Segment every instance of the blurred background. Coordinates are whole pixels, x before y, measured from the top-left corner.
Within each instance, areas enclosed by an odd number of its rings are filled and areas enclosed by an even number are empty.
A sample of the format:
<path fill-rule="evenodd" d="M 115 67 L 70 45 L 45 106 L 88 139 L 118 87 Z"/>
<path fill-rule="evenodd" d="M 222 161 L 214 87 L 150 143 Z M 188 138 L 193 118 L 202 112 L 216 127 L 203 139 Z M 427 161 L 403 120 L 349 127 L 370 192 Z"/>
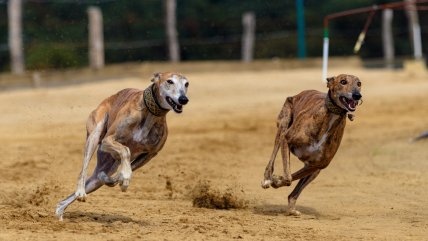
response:
<path fill-rule="evenodd" d="M 71 0 L 0 0 L 0 71 L 5 72 L 10 71 L 11 67 L 8 38 L 8 3 L 17 1 L 22 9 L 22 45 L 24 57 L 25 69 L 30 70 L 75 68 L 89 66 L 89 56 L 88 27 L 89 21 L 88 8 L 94 6 L 99 8 L 102 18 L 102 29 L 104 44 L 105 64 L 150 61 L 165 61 L 169 59 L 166 23 L 167 1 L 157 0 L 134 1 L 130 0 L 91 0 L 87 1 Z M 268 1 L 262 0 L 233 1 L 229 0 L 187 0 L 174 2 L 173 10 L 176 15 L 175 29 L 178 43 L 179 60 L 184 61 L 213 60 L 239 60 L 243 58 L 241 48 L 242 44 L 243 26 L 242 18 L 245 13 L 252 12 L 255 19 L 255 34 L 253 58 L 259 60 L 276 58 L 287 59 L 299 57 L 304 58 L 320 57 L 322 53 L 323 19 L 328 14 L 355 8 L 387 3 L 392 1 L 350 0 L 299 0 L 295 1 L 273 0 Z M 330 56 L 346 56 L 353 55 L 353 47 L 370 13 L 363 13 L 338 19 L 330 22 L 330 50 Z M 399 9 L 393 12 L 392 32 L 396 63 L 400 66 L 400 59 L 412 57 L 412 44 L 408 18 L 405 11 Z M 367 61 L 382 59 L 384 55 L 382 48 L 382 13 L 378 10 L 369 26 L 364 45 L 358 55 Z M 422 40 L 428 38 L 428 15 L 423 11 L 418 11 Z M 303 43 L 304 49 L 298 50 L 298 34 L 297 27 L 299 21 L 303 21 Z M 301 11 L 303 18 L 298 20 L 298 4 L 304 6 Z"/>

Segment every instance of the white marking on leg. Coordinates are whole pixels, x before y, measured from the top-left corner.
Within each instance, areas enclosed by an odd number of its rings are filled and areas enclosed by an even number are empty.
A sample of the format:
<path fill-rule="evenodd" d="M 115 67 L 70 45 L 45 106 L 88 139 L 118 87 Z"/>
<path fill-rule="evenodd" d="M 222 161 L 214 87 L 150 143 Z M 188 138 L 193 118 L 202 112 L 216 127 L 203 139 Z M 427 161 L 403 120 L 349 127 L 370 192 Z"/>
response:
<path fill-rule="evenodd" d="M 262 188 L 266 189 L 269 188 L 272 183 L 272 180 L 266 180 L 262 181 L 262 185 L 261 183 Z"/>
<path fill-rule="evenodd" d="M 132 173 L 132 169 L 130 163 L 131 154 L 129 148 L 125 146 L 124 145 L 124 149 L 122 153 L 121 154 L 121 163 L 120 174 L 119 172 L 121 190 L 124 192 L 128 189 L 127 188 L 129 185 Z"/>

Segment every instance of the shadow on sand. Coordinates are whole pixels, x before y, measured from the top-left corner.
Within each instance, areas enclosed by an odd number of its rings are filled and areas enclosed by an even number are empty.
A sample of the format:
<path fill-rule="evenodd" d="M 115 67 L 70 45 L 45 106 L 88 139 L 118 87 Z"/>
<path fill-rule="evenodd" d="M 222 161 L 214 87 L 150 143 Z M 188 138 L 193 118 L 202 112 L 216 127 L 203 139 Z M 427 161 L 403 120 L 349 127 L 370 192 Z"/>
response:
<path fill-rule="evenodd" d="M 270 216 L 288 215 L 288 211 L 287 205 L 283 205 L 265 204 L 261 204 L 263 205 L 259 205 L 255 206 L 253 211 L 255 215 L 256 214 Z M 302 213 L 302 215 L 308 215 L 317 217 L 321 216 L 319 212 L 315 209 L 310 207 L 301 206 L 297 205 L 296 209 Z"/>
<path fill-rule="evenodd" d="M 64 219 L 67 219 L 71 221 L 76 221 L 80 222 L 84 221 L 89 222 L 96 222 L 104 224 L 110 224 L 115 222 L 130 223 L 134 223 L 140 225 L 145 226 L 149 225 L 149 223 L 145 221 L 141 220 L 136 220 L 129 217 L 118 214 L 113 214 L 97 213 L 93 212 L 75 211 L 71 211 L 64 215 Z"/>

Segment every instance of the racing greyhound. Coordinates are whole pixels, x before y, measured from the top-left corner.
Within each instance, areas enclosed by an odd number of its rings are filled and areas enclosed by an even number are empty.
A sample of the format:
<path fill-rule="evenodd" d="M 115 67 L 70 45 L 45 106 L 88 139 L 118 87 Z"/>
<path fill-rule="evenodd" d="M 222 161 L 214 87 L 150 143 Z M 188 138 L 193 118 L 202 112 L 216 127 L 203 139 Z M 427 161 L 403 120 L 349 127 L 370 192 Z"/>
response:
<path fill-rule="evenodd" d="M 166 114 L 171 110 L 177 113 L 181 113 L 185 104 L 189 101 L 186 95 L 189 83 L 186 77 L 177 73 L 165 72 L 167 73 L 155 73 L 150 86 L 144 90 L 134 89 L 124 89 L 104 100 L 90 115 L 86 123 L 87 135 L 82 168 L 78 179 L 76 192 L 72 194 L 58 204 L 56 210 L 56 216 L 62 221 L 65 209 L 76 200 L 85 201 L 88 194 L 96 190 L 105 184 L 111 186 L 120 185 L 122 191 L 126 191 L 131 179 L 132 172 L 146 164 L 150 160 L 161 150 L 165 143 L 168 133 L 166 121 Z M 92 176 L 87 179 L 87 169 L 90 160 L 97 147 L 97 164 Z"/>
<path fill-rule="evenodd" d="M 306 90 L 295 96 L 287 98 L 277 119 L 277 125 L 278 129 L 274 147 L 270 160 L 265 170 L 262 186 L 264 188 L 272 187 L 277 188 L 284 186 L 290 186 L 292 181 L 299 180 L 298 184 L 288 197 L 288 215 L 300 215 L 300 212 L 296 210 L 295 205 L 297 199 L 304 188 L 317 177 L 321 170 L 327 167 L 333 158 L 340 145 L 346 123 L 346 116 L 348 112 L 354 112 L 358 104 L 362 97 L 361 92 L 361 81 L 357 76 L 342 74 L 335 77 L 327 78 L 327 86 L 329 90 L 327 94 L 312 90 Z M 275 158 L 280 147 L 283 161 L 284 176 L 277 176 L 273 175 Z M 290 170 L 290 151 L 304 163 L 304 167 L 292 174 Z M 352 121 L 354 117 L 353 114 L 348 114 L 348 118 Z"/>

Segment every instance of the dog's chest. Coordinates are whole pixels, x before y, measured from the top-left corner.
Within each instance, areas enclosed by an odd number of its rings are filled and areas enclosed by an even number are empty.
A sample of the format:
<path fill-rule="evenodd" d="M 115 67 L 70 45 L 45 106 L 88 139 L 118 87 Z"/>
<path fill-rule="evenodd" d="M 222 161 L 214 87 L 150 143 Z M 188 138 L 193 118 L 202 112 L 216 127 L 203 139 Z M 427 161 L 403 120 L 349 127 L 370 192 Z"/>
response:
<path fill-rule="evenodd" d="M 133 131 L 133 141 L 143 145 L 156 145 L 162 139 L 163 133 L 163 128 L 153 128 L 149 130 L 144 130 L 143 128 L 139 128 Z"/>
<path fill-rule="evenodd" d="M 298 145 L 291 145 L 291 149 L 292 153 L 302 160 L 316 160 L 320 158 L 323 154 L 325 149 L 327 137 L 327 133 L 326 133 L 318 140 L 316 140 L 312 142 Z"/>
<path fill-rule="evenodd" d="M 335 135 L 337 135 L 338 116 L 333 116 L 325 125 L 316 127 L 312 126 L 309 128 L 302 128 L 303 131 L 298 134 L 294 136 L 289 144 L 291 152 L 295 155 L 300 159 L 310 161 L 316 161 L 320 159 L 325 157 L 327 152 L 329 152 L 333 149 L 337 149 L 334 143 L 332 143 L 332 139 L 335 139 Z"/>
<path fill-rule="evenodd" d="M 163 145 L 164 138 L 166 133 L 166 123 L 159 121 L 154 120 L 146 119 L 144 123 L 135 127 L 132 132 L 132 139 L 135 145 L 142 147 L 145 149 L 152 149 Z"/>

